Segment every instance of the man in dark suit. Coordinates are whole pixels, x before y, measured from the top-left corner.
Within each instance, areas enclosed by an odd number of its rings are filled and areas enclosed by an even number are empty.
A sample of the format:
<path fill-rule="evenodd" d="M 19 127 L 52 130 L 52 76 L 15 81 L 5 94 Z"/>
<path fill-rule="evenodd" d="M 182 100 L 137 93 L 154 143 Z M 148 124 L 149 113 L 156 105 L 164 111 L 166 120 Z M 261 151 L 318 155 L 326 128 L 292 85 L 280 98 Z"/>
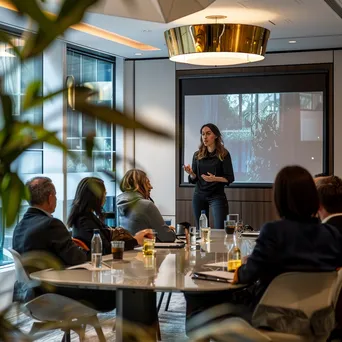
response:
<path fill-rule="evenodd" d="M 52 214 L 55 210 L 57 201 L 55 188 L 50 178 L 46 177 L 35 177 L 26 183 L 31 196 L 29 203 L 30 207 L 24 215 L 23 219 L 19 222 L 15 228 L 13 236 L 13 247 L 19 254 L 23 254 L 27 252 L 40 251 L 47 252 L 56 257 L 65 265 L 76 265 L 81 264 L 87 261 L 87 254 L 72 241 L 71 236 L 63 222 L 58 219 L 53 217 Z M 114 309 L 116 305 L 114 291 L 96 291 L 85 289 L 76 289 L 59 286 L 53 289 L 57 293 L 84 302 L 98 310 L 103 311 L 109 311 Z M 34 293 L 20 293 L 28 290 L 22 291 L 19 285 L 16 285 L 18 295 L 24 296 L 24 300 L 29 300 L 31 295 L 39 295 L 46 292 L 45 287 L 39 287 L 34 289 Z M 31 265 L 26 271 L 35 270 L 35 265 Z"/>
<path fill-rule="evenodd" d="M 58 258 L 64 265 L 75 265 L 83 263 L 88 259 L 86 253 L 82 250 L 73 242 L 69 233 L 63 222 L 58 219 L 53 217 L 52 214 L 55 210 L 57 201 L 55 188 L 50 178 L 46 177 L 35 177 L 26 183 L 31 196 L 29 203 L 30 207 L 24 215 L 23 219 L 18 223 L 14 230 L 13 239 L 13 249 L 22 254 L 31 251 L 42 251 L 47 252 Z"/>
<path fill-rule="evenodd" d="M 321 218 L 322 223 L 326 223 L 336 227 L 342 232 L 342 179 L 336 176 L 324 176 L 315 178 L 315 181 L 319 196 L 320 204 L 318 213 L 320 220 Z"/>
<path fill-rule="evenodd" d="M 342 234 L 342 179 L 336 176 L 324 176 L 320 175 L 315 177 L 315 181 L 319 196 L 320 204 L 318 214 L 322 222 L 337 227 Z M 340 293 L 336 306 L 335 310 L 336 314 L 336 320 L 338 324 L 336 329 L 332 333 L 328 341 L 342 340 L 342 297 Z"/>

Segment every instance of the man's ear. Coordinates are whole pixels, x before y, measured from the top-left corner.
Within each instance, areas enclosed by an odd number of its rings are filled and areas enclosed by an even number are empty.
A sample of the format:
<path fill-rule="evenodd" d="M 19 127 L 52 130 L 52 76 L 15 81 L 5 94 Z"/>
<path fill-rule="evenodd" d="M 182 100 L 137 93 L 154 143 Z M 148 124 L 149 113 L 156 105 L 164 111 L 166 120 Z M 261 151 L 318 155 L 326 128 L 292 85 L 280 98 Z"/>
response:
<path fill-rule="evenodd" d="M 320 219 L 322 220 L 324 219 L 324 215 L 325 211 L 324 207 L 320 204 L 318 210 L 317 214 Z"/>

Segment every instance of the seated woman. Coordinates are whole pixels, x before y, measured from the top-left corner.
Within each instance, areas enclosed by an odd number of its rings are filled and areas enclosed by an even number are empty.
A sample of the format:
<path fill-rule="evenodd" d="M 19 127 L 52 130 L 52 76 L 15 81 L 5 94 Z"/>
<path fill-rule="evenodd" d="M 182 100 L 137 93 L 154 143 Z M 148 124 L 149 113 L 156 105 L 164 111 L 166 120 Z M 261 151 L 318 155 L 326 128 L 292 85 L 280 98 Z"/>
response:
<path fill-rule="evenodd" d="M 75 195 L 67 222 L 67 226 L 72 228 L 72 236 L 82 241 L 90 248 L 94 229 L 99 229 L 103 248 L 103 254 L 111 254 L 111 240 L 125 240 L 125 250 L 132 249 L 138 245 L 142 245 L 145 236 L 152 237 L 152 230 L 144 230 L 136 234 L 134 237 L 122 228 L 112 228 L 106 225 L 103 221 L 103 213 L 102 208 L 105 202 L 106 196 L 106 190 L 103 180 L 95 177 L 86 177 L 80 181 L 77 187 Z"/>
<path fill-rule="evenodd" d="M 117 198 L 116 203 L 119 215 L 120 225 L 122 226 L 133 234 L 147 228 L 153 229 L 156 233 L 157 240 L 161 242 L 173 242 L 176 237 L 173 227 L 166 225 L 158 209 L 150 198 L 150 192 L 153 187 L 151 185 L 146 173 L 137 169 L 133 169 L 128 171 L 127 171 L 122 180 L 120 186 L 122 193 Z"/>
<path fill-rule="evenodd" d="M 288 272 L 319 272 L 332 271 L 342 266 L 342 238 L 337 228 L 327 224 L 320 223 L 316 216 L 319 206 L 319 199 L 313 178 L 308 171 L 299 166 L 288 166 L 279 171 L 276 177 L 274 187 L 274 203 L 280 220 L 265 223 L 261 229 L 254 250 L 248 258 L 246 263 L 235 271 L 235 283 L 250 285 L 243 290 L 226 291 L 218 295 L 205 297 L 190 294 L 186 295 L 188 317 L 194 315 L 204 309 L 225 302 L 236 304 L 238 315 L 247 318 L 253 311 L 268 286 L 274 278 L 280 274 Z"/>

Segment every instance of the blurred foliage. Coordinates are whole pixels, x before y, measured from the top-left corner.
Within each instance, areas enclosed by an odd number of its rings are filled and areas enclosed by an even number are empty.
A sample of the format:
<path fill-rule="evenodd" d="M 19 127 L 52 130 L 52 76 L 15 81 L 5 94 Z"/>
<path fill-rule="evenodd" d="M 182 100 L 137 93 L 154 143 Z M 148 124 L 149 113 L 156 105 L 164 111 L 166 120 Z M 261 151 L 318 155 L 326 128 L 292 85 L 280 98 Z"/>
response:
<path fill-rule="evenodd" d="M 4 75 L 0 75 L 0 95 L 2 114 L 4 119 L 0 132 L 0 196 L 3 208 L 3 220 L 2 225 L 9 226 L 15 222 L 22 200 L 28 200 L 30 194 L 11 164 L 25 151 L 37 143 L 47 143 L 60 149 L 69 154 L 67 147 L 57 136 L 57 132 L 48 131 L 41 125 L 36 125 L 27 121 L 23 122 L 13 118 L 13 99 L 3 91 L 4 87 Z M 0 41 L 9 45 L 12 51 L 20 61 L 24 62 L 42 54 L 58 37 L 63 35 L 71 26 L 80 22 L 84 16 L 86 10 L 99 0 L 62 0 L 58 13 L 54 14 L 44 12 L 42 4 L 48 0 L 8 0 L 7 2 L 22 16 L 27 17 L 35 31 L 23 33 L 24 46 L 17 47 L 10 35 L 0 31 Z M 87 115 L 105 122 L 131 129 L 141 129 L 153 134 L 164 137 L 170 137 L 168 133 L 135 120 L 129 115 L 108 107 L 96 105 L 90 102 L 89 98 L 94 95 L 94 91 L 84 87 L 64 88 L 43 96 L 41 95 L 42 83 L 36 79 L 28 85 L 23 102 L 23 114 L 31 109 L 56 96 L 66 96 L 68 91 L 73 91 L 74 109 Z M 0 314 L 0 340 L 25 340 L 26 338 L 17 328 L 5 320 L 6 311 Z M 86 139 L 86 150 L 89 157 L 94 147 L 94 141 L 95 135 L 90 134 Z M 8 336 L 7 332 L 13 332 L 12 336 Z"/>
<path fill-rule="evenodd" d="M 24 185 L 15 171 L 11 170 L 12 163 L 26 150 L 39 142 L 46 143 L 57 147 L 68 153 L 67 148 L 57 137 L 57 132 L 46 131 L 43 126 L 32 124 L 28 122 L 21 122 L 13 118 L 13 101 L 10 96 L 0 91 L 0 95 L 2 110 L 5 121 L 0 133 L 0 195 L 3 205 L 6 225 L 10 226 L 14 223 L 22 201 L 29 196 Z M 40 54 L 72 25 L 79 23 L 88 7 L 94 4 L 98 0 L 65 0 L 61 2 L 59 13 L 54 15 L 44 12 L 40 5 L 41 0 L 32 0 L 28 1 L 18 0 L 10 0 L 20 14 L 29 18 L 36 28 L 35 32 L 24 32 L 24 46 L 19 49 L 14 43 L 12 37 L 2 32 L 0 34 L 0 41 L 10 45 L 13 49 L 13 53 L 23 62 Z M 75 110 L 102 121 L 132 129 L 141 129 L 160 136 L 169 137 L 168 133 L 132 119 L 130 115 L 120 112 L 112 108 L 94 104 L 89 101 L 90 97 L 94 95 L 94 91 L 82 86 L 71 89 L 66 88 L 58 90 L 41 97 L 42 83 L 36 79 L 28 85 L 23 102 L 23 109 L 24 113 L 48 100 L 60 95 L 64 95 L 72 90 L 75 102 L 73 105 Z M 95 134 L 89 134 L 86 138 L 86 147 L 87 155 L 91 156 L 94 145 Z M 0 76 L 0 84 L 4 85 L 4 79 Z"/>

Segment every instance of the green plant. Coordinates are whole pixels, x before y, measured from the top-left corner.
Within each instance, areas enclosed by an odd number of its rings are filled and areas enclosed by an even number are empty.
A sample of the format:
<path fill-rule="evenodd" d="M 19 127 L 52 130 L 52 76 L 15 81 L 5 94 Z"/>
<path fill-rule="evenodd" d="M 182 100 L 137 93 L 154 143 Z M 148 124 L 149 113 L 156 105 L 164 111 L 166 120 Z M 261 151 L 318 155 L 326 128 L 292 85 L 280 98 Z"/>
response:
<path fill-rule="evenodd" d="M 0 74 L 0 95 L 2 114 L 4 119 L 0 131 L 0 194 L 3 210 L 3 227 L 14 223 L 20 208 L 22 200 L 29 199 L 29 194 L 18 173 L 10 167 L 19 156 L 29 148 L 38 143 L 47 143 L 59 148 L 68 153 L 67 146 L 57 138 L 57 133 L 46 130 L 43 126 L 16 120 L 13 116 L 13 99 L 3 91 L 4 87 L 4 77 Z M 21 62 L 27 61 L 41 54 L 58 37 L 62 35 L 73 25 L 81 21 L 87 9 L 99 0 L 62 0 L 59 12 L 55 16 L 43 11 L 41 5 L 44 0 L 10 0 L 8 1 L 20 15 L 28 17 L 35 28 L 34 32 L 25 32 L 24 37 L 24 46 L 19 49 L 12 41 L 12 37 L 0 31 L 0 41 L 10 45 L 12 50 Z M 141 129 L 157 135 L 167 137 L 167 133 L 132 119 L 130 116 L 105 106 L 95 105 L 88 100 L 95 93 L 86 87 L 75 87 L 74 92 L 74 109 L 82 113 L 106 122 L 132 129 Z M 23 112 L 28 111 L 36 106 L 40 105 L 45 101 L 59 95 L 66 96 L 68 89 L 64 88 L 56 91 L 45 96 L 41 96 L 42 83 L 36 80 L 28 85 L 23 103 Z M 19 333 L 16 328 L 6 321 L 5 312 L 0 315 L 0 340 L 7 340 L 7 332 Z M 86 139 L 87 154 L 91 156 L 95 136 L 90 134 Z"/>
<path fill-rule="evenodd" d="M 0 91 L 0 96 L 4 120 L 4 124 L 0 132 L 0 195 L 3 205 L 5 220 L 7 225 L 13 224 L 23 199 L 28 199 L 28 194 L 24 185 L 15 171 L 11 171 L 11 165 L 23 152 L 38 142 L 45 142 L 58 147 L 67 152 L 67 148 L 57 137 L 56 132 L 47 131 L 41 125 L 34 125 L 28 122 L 21 122 L 13 118 L 13 106 L 11 97 Z M 0 40 L 10 45 L 21 62 L 26 61 L 40 54 L 58 37 L 63 34 L 71 25 L 79 23 L 82 19 L 86 10 L 99 0 L 64 0 L 61 5 L 59 13 L 54 16 L 43 11 L 39 5 L 43 0 L 12 0 L 8 2 L 13 4 L 21 15 L 27 16 L 37 27 L 35 32 L 26 33 L 23 47 L 19 50 L 13 43 L 11 37 L 0 31 Z M 134 120 L 130 116 L 109 107 L 97 105 L 90 102 L 89 98 L 94 95 L 93 91 L 84 87 L 75 87 L 74 92 L 74 109 L 85 114 L 99 119 L 105 122 L 114 124 L 133 129 L 141 129 L 162 136 L 167 136 L 167 133 Z M 22 110 L 27 111 L 49 99 L 61 94 L 66 94 L 68 89 L 64 88 L 44 96 L 39 95 L 42 85 L 40 81 L 33 81 L 27 88 Z M 86 139 L 87 154 L 91 155 L 94 144 L 95 135 L 89 134 Z M 0 77 L 1 84 L 5 81 Z M 9 202 L 9 195 L 12 200 Z"/>

